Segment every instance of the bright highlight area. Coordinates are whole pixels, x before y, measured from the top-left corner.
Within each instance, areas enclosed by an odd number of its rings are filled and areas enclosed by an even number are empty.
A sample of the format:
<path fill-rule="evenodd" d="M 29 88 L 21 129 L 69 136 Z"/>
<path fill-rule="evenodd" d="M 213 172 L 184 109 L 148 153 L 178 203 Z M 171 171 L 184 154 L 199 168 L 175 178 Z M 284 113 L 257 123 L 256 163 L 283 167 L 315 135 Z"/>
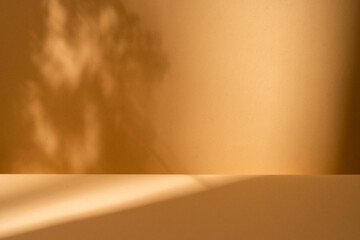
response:
<path fill-rule="evenodd" d="M 43 228 L 70 221 L 92 217 L 122 210 L 130 209 L 144 205 L 207 190 L 236 181 L 253 178 L 249 176 L 194 175 L 104 175 L 100 176 L 92 175 L 87 176 L 73 175 L 21 175 L 17 176 L 5 175 L 0 175 L 0 238 L 6 236 Z"/>

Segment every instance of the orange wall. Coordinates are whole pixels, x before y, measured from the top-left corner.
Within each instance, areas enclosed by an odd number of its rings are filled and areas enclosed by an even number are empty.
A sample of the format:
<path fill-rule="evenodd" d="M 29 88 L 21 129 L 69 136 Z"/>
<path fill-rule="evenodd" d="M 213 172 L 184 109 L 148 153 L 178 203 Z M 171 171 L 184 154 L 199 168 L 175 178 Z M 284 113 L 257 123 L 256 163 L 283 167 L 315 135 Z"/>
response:
<path fill-rule="evenodd" d="M 0 133 L 0 157 L 5 160 L 0 163 L 1 172 L 98 172 L 133 173 L 160 172 L 183 173 L 330 173 L 335 171 L 342 144 L 349 73 L 353 60 L 357 7 L 357 1 L 326 0 L 267 1 L 233 0 L 193 1 L 139 0 L 123 1 L 125 11 L 115 0 L 99 1 L 62 1 L 64 8 L 54 0 L 52 5 L 41 4 L 37 1 L 1 1 L 1 66 L 1 97 L 0 110 L 3 126 Z M 125 26 L 132 31 L 125 42 L 132 46 L 123 48 L 114 45 Z M 122 58 L 124 49 L 133 51 Z M 127 25 L 120 24 L 125 18 Z"/>
<path fill-rule="evenodd" d="M 166 79 L 159 90 L 159 111 L 154 114 L 157 118 L 161 144 L 169 151 L 166 156 L 173 171 L 196 173 L 321 173 L 335 171 L 341 145 L 349 67 L 353 56 L 356 1 L 270 1 L 164 1 L 158 0 L 151 4 L 140 5 L 143 1 L 129 1 L 128 5 L 143 15 L 145 24 L 154 25 L 161 33 L 170 62 L 170 66 Z"/>

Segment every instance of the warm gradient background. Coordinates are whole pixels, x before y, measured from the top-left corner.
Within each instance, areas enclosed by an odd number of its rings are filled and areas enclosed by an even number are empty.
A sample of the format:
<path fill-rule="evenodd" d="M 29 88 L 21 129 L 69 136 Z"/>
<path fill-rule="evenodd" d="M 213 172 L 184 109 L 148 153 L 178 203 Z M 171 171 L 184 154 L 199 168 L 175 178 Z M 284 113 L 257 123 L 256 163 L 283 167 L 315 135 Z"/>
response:
<path fill-rule="evenodd" d="M 360 215 L 360 176 L 225 176 L 177 175 L 170 175 L 6 175 L 0 176 L 0 239 L 14 240 L 101 239 L 109 240 L 122 239 L 215 239 L 298 239 L 357 240 L 360 233 L 359 225 Z"/>
<path fill-rule="evenodd" d="M 213 1 L 119 0 L 48 0 L 0 0 L 0 172 L 5 173 L 276 173 L 360 173 L 359 154 L 360 89 L 359 84 L 359 3 L 355 0 L 294 0 L 290 1 L 242 0 Z"/>

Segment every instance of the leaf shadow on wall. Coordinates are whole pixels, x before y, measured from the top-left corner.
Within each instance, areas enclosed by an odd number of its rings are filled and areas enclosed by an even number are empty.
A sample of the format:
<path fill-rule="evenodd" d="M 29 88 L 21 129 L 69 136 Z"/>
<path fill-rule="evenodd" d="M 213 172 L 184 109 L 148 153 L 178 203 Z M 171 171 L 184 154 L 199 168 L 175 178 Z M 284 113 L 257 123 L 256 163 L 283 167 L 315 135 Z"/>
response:
<path fill-rule="evenodd" d="M 144 30 L 138 17 L 129 13 L 119 1 L 109 0 L 104 1 L 96 0 L 87 1 L 83 0 L 69 1 L 48 0 L 36 8 L 40 13 L 40 19 L 34 21 L 30 18 L 37 13 L 28 13 L 26 20 L 33 21 L 31 30 L 34 34 L 27 36 L 24 40 L 29 48 L 21 53 L 30 53 L 25 58 L 20 54 L 16 57 L 24 62 L 25 68 L 14 61 L 14 72 L 25 69 L 25 74 L 15 76 L 10 72 L 5 75 L 13 77 L 17 83 L 3 82 L 6 89 L 17 89 L 12 96 L 8 95 L 4 99 L 14 105 L 10 107 L 2 106 L 1 110 L 13 114 L 4 121 L 7 125 L 7 132 L 1 133 L 2 158 L 8 160 L 0 166 L 3 172 L 44 172 L 67 173 L 122 173 L 169 172 L 167 168 L 153 150 L 153 145 L 156 135 L 151 123 L 152 100 L 152 90 L 162 82 L 168 63 L 165 54 L 162 49 L 160 35 Z M 14 11 L 25 7 L 15 0 Z M 14 39 L 22 38 L 19 32 L 13 32 Z M 17 52 L 18 43 L 13 44 L 13 51 Z M 6 135 L 10 132 L 12 142 Z"/>

